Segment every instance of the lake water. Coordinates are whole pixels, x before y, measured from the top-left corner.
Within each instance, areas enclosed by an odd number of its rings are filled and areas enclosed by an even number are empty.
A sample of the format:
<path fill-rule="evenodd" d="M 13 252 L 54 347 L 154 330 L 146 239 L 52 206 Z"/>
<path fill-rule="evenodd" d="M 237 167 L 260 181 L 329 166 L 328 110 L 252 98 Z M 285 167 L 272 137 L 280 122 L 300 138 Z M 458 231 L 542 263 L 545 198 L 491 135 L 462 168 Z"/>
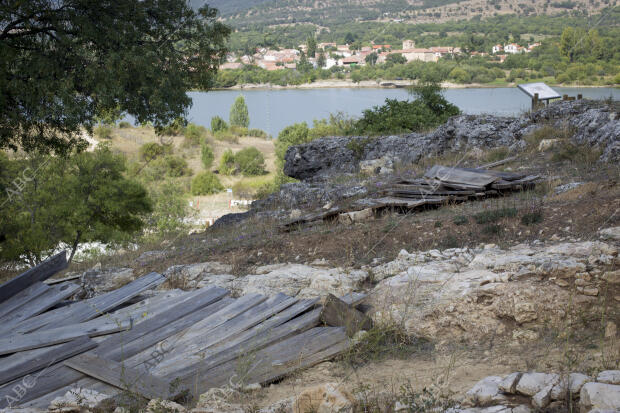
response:
<path fill-rule="evenodd" d="M 327 89 L 233 90 L 202 92 L 192 92 L 193 105 L 189 112 L 189 120 L 209 128 L 211 118 L 217 115 L 228 120 L 230 108 L 237 96 L 243 95 L 248 107 L 250 118 L 250 127 L 264 130 L 274 137 L 285 127 L 291 124 L 304 121 L 311 125 L 313 120 L 325 118 L 332 113 L 343 112 L 352 116 L 360 116 L 363 110 L 383 103 L 386 98 L 407 99 L 409 95 L 405 89 L 333 88 Z M 447 99 L 468 114 L 477 114 L 486 113 L 500 115 L 517 115 L 529 109 L 531 104 L 530 98 L 516 88 L 485 88 L 449 89 L 444 92 Z M 598 99 L 609 98 L 620 99 L 620 88 L 553 88 L 560 94 L 575 96 L 580 93 L 587 98 Z"/>

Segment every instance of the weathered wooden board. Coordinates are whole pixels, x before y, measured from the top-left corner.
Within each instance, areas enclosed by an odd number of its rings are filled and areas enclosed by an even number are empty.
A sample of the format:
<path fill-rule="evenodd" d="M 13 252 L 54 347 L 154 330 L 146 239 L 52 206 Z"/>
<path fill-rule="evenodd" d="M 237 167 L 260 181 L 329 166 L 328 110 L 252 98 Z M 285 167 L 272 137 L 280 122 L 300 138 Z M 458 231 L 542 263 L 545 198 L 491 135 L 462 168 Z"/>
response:
<path fill-rule="evenodd" d="M 463 184 L 484 187 L 499 179 L 497 176 L 476 172 L 465 170 L 467 169 L 452 167 L 447 167 L 439 165 L 436 165 L 426 172 L 424 176 L 429 179 L 433 178 L 445 182 Z"/>
<path fill-rule="evenodd" d="M 64 361 L 65 366 L 69 367 L 82 373 L 122 389 L 130 391 L 139 394 L 148 399 L 152 399 L 161 398 L 166 399 L 171 397 L 170 386 L 168 382 L 154 376 L 137 371 L 113 360 L 103 358 L 90 354 L 81 354 Z"/>
<path fill-rule="evenodd" d="M 41 295 L 29 301 L 12 312 L 6 315 L 0 319 L 0 329 L 5 332 L 9 331 L 13 331 L 12 326 L 22 321 L 39 314 L 65 299 L 71 296 L 81 289 L 79 285 L 71 283 L 59 285 L 51 287 Z"/>
<path fill-rule="evenodd" d="M 353 307 L 355 307 L 364 301 L 368 296 L 368 294 L 359 292 L 351 292 L 349 293 L 344 295 L 339 299 L 341 300 L 347 304 Z"/>
<path fill-rule="evenodd" d="M 458 168 L 467 171 L 486 174 L 487 175 L 495 176 L 502 179 L 506 181 L 512 181 L 524 178 L 528 174 L 520 173 L 508 172 L 477 168 Z"/>
<path fill-rule="evenodd" d="M 34 354 L 30 357 L 22 357 L 7 361 L 6 357 L 0 365 L 0 385 L 22 377 L 28 374 L 44 369 L 49 366 L 59 363 L 68 358 L 73 356 L 95 348 L 97 344 L 87 336 L 82 336 L 71 341 L 58 346 L 46 349 L 46 351 Z"/>
<path fill-rule="evenodd" d="M 180 340 L 175 350 L 166 360 L 166 364 L 181 363 L 189 356 L 197 353 L 204 354 L 205 350 L 219 343 L 228 341 L 236 335 L 254 326 L 267 319 L 273 315 L 296 303 L 298 299 L 289 297 L 284 294 L 279 294 L 266 300 L 262 303 L 253 307 L 223 323 L 219 325 L 213 325 L 197 329 L 191 328 L 184 337 Z"/>
<path fill-rule="evenodd" d="M 212 387 L 220 387 L 225 384 L 230 384 L 231 380 L 236 384 L 241 385 L 255 383 L 265 383 L 282 376 L 288 371 L 308 366 L 310 362 L 321 362 L 325 357 L 317 359 L 317 355 L 330 348 L 343 343 L 349 343 L 343 328 L 333 327 L 317 327 L 269 346 L 261 350 L 246 354 L 243 360 L 234 360 L 220 365 L 186 381 L 180 380 L 194 394 L 200 394 Z"/>
<path fill-rule="evenodd" d="M 50 289 L 47 285 L 41 282 L 36 282 L 25 289 L 24 289 L 0 304 L 0 318 L 4 317 L 21 306 L 34 299 Z"/>
<path fill-rule="evenodd" d="M 15 334 L 6 338 L 0 339 L 0 355 L 3 355 L 42 347 L 46 347 L 70 341 L 84 335 L 92 337 L 109 334 L 129 329 L 131 326 L 131 320 L 116 321 L 112 320 L 103 320 L 104 322 L 98 321 L 95 323 L 91 322 L 83 323 L 60 327 L 55 329 L 43 330 L 34 332 L 27 334 Z"/>
<path fill-rule="evenodd" d="M 225 290 L 215 287 L 201 290 L 199 294 L 171 308 L 157 317 L 147 319 L 130 330 L 115 334 L 99 343 L 99 347 L 93 350 L 93 354 L 119 361 L 131 356 L 168 337 L 175 334 L 191 325 L 200 319 L 201 314 L 198 310 L 214 302 L 229 293 Z M 77 381 L 84 377 L 82 374 L 59 363 L 51 366 L 37 378 L 37 385 L 19 398 L 18 402 L 21 404 L 38 398 Z M 11 382 L 0 387 L 0 408 L 6 408 L 11 401 L 16 406 L 14 398 L 14 387 L 15 383 Z M 130 349 L 129 344 L 134 344 Z"/>
<path fill-rule="evenodd" d="M 79 323 L 87 321 L 113 309 L 144 291 L 156 287 L 165 281 L 165 277 L 153 272 L 141 277 L 122 287 L 106 294 L 72 304 L 66 307 L 56 309 L 41 315 L 19 323 L 15 328 L 15 332 L 26 333 L 31 332 L 49 325 L 55 327 Z"/>
<path fill-rule="evenodd" d="M 320 318 L 321 309 L 319 308 L 295 318 L 275 327 L 257 326 L 249 330 L 243 335 L 207 350 L 202 354 L 189 357 L 184 362 L 173 365 L 162 365 L 157 367 L 156 371 L 170 380 L 178 379 L 182 381 L 189 382 L 204 375 L 211 369 L 222 364 L 254 352 L 282 340 L 317 326 Z"/>
<path fill-rule="evenodd" d="M 17 294 L 24 289 L 37 282 L 43 281 L 67 267 L 66 251 L 62 251 L 16 277 L 0 285 L 0 303 Z"/>
<path fill-rule="evenodd" d="M 523 186 L 524 185 L 531 184 L 541 177 L 538 175 L 529 175 L 521 179 L 510 181 L 501 180 L 492 184 L 490 188 L 497 189 L 510 189 Z"/>
<path fill-rule="evenodd" d="M 332 294 L 329 294 L 326 299 L 323 306 L 323 311 L 321 315 L 321 320 L 327 325 L 335 327 L 344 327 L 348 335 L 351 337 L 360 330 L 369 330 L 372 326 L 372 320 L 367 316 Z"/>

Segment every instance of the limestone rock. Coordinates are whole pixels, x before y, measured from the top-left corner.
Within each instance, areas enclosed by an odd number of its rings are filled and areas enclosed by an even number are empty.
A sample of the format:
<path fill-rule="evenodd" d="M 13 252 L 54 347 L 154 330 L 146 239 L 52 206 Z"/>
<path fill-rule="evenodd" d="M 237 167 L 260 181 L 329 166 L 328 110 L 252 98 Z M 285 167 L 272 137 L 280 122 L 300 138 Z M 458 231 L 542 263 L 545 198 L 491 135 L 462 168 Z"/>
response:
<path fill-rule="evenodd" d="M 179 404 L 169 400 L 153 399 L 149 401 L 146 407 L 146 413 L 182 413 L 186 412 L 186 408 Z"/>
<path fill-rule="evenodd" d="M 554 385 L 559 378 L 557 374 L 551 374 L 532 372 L 530 373 L 524 373 L 518 383 L 516 387 L 516 391 L 521 394 L 529 396 L 533 396 L 545 388 L 550 385 Z"/>
<path fill-rule="evenodd" d="M 85 294 L 83 298 L 93 297 L 97 295 L 117 289 L 134 280 L 132 268 L 111 268 L 101 269 L 100 267 L 88 270 L 82 275 L 81 280 L 82 287 Z"/>
<path fill-rule="evenodd" d="M 58 397 L 52 400 L 48 409 L 52 411 L 63 412 L 79 412 L 85 409 L 89 409 L 102 408 L 105 404 L 106 401 L 112 398 L 108 395 L 93 390 L 80 388 L 72 388 L 63 396 Z"/>
<path fill-rule="evenodd" d="M 620 270 L 617 270 L 613 271 L 609 271 L 604 273 L 602 277 L 603 280 L 611 284 L 620 284 Z"/>
<path fill-rule="evenodd" d="M 352 412 L 355 401 L 354 397 L 344 389 L 339 388 L 337 383 L 326 383 L 302 391 L 295 399 L 293 406 L 293 413 L 301 413 L 310 412 L 323 413 Z"/>
<path fill-rule="evenodd" d="M 572 397 L 578 395 L 581 389 L 584 384 L 592 380 L 589 376 L 579 373 L 570 373 L 568 376 L 562 375 L 554 386 L 551 392 L 551 400 L 565 400 L 568 392 Z"/>
<path fill-rule="evenodd" d="M 501 391 L 505 393 L 512 394 L 516 393 L 516 387 L 523 373 L 519 372 L 515 372 L 508 375 L 500 382 L 498 386 Z"/>
<path fill-rule="evenodd" d="M 616 227 L 612 227 L 600 230 L 599 234 L 602 239 L 611 240 L 616 240 L 616 241 L 620 240 L 620 226 Z"/>
<path fill-rule="evenodd" d="M 620 370 L 606 370 L 608 371 L 603 371 L 598 374 L 596 380 L 598 382 L 617 385 L 620 385 Z"/>
<path fill-rule="evenodd" d="M 580 394 L 580 404 L 582 412 L 588 412 L 593 409 L 608 410 L 616 411 L 620 410 L 620 386 L 602 383 L 595 383 L 591 382 L 585 384 L 582 388 Z"/>
<path fill-rule="evenodd" d="M 532 405 L 539 409 L 543 409 L 548 406 L 551 401 L 551 396 L 552 390 L 554 386 L 553 384 L 549 384 L 543 388 L 532 397 Z"/>
<path fill-rule="evenodd" d="M 502 378 L 498 376 L 488 376 L 477 383 L 466 393 L 465 400 L 469 405 L 478 406 L 488 406 L 492 404 L 496 404 L 505 400 L 506 399 L 499 389 L 499 385 L 502 381 Z"/>
<path fill-rule="evenodd" d="M 355 291 L 368 276 L 367 272 L 363 270 L 347 270 L 336 268 L 317 268 L 312 266 L 300 264 L 284 264 L 258 267 L 255 274 L 248 275 L 238 282 L 242 294 L 257 293 L 269 295 L 273 295 L 279 291 L 291 296 L 306 297 L 322 296 L 329 293 L 339 296 Z"/>
<path fill-rule="evenodd" d="M 358 211 L 354 211 L 340 214 L 338 217 L 339 222 L 343 224 L 347 224 L 366 221 L 374 217 L 374 212 L 372 208 L 368 208 Z"/>

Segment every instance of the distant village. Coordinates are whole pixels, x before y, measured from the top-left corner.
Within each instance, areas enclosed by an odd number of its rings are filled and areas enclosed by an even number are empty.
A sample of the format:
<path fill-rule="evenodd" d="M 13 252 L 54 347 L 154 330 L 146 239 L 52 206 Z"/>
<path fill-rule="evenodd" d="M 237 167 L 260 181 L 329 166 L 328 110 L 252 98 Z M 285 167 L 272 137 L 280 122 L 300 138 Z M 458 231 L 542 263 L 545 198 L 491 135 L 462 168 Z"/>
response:
<path fill-rule="evenodd" d="M 441 58 L 462 54 L 461 48 L 450 46 L 440 46 L 425 48 L 416 48 L 414 40 L 404 40 L 400 49 L 394 48 L 389 44 L 374 44 L 370 46 L 365 46 L 358 50 L 352 50 L 349 45 L 339 45 L 335 43 L 318 43 L 316 57 L 307 57 L 307 61 L 316 68 L 321 67 L 325 69 L 329 69 L 335 66 L 347 67 L 356 66 L 362 66 L 369 64 L 369 60 L 374 64 L 385 63 L 389 55 L 402 55 L 407 63 L 414 61 L 436 62 Z M 219 69 L 238 69 L 246 65 L 254 65 L 270 71 L 287 68 L 295 69 L 297 64 L 308 49 L 307 45 L 303 44 L 296 49 L 283 49 L 277 50 L 264 48 L 260 48 L 252 55 L 238 56 L 231 52 L 227 57 L 227 61 L 221 65 Z M 505 60 L 508 54 L 528 53 L 541 44 L 539 43 L 530 44 L 526 47 L 513 43 L 502 45 L 494 45 L 491 52 L 501 63 Z M 470 56 L 489 56 L 488 52 L 470 52 Z M 376 59 L 368 59 L 370 54 L 375 54 Z"/>

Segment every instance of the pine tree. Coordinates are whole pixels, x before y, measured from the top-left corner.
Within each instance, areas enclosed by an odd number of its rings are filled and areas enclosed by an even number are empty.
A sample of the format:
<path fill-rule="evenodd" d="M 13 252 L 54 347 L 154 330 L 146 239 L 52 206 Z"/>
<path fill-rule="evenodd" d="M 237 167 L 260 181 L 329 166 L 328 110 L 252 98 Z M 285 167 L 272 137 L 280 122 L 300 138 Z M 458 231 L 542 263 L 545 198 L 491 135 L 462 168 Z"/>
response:
<path fill-rule="evenodd" d="M 238 96 L 231 108 L 230 113 L 230 117 L 229 119 L 231 126 L 236 126 L 241 127 L 248 128 L 250 123 L 248 109 L 246 105 L 245 100 L 243 96 Z"/>

